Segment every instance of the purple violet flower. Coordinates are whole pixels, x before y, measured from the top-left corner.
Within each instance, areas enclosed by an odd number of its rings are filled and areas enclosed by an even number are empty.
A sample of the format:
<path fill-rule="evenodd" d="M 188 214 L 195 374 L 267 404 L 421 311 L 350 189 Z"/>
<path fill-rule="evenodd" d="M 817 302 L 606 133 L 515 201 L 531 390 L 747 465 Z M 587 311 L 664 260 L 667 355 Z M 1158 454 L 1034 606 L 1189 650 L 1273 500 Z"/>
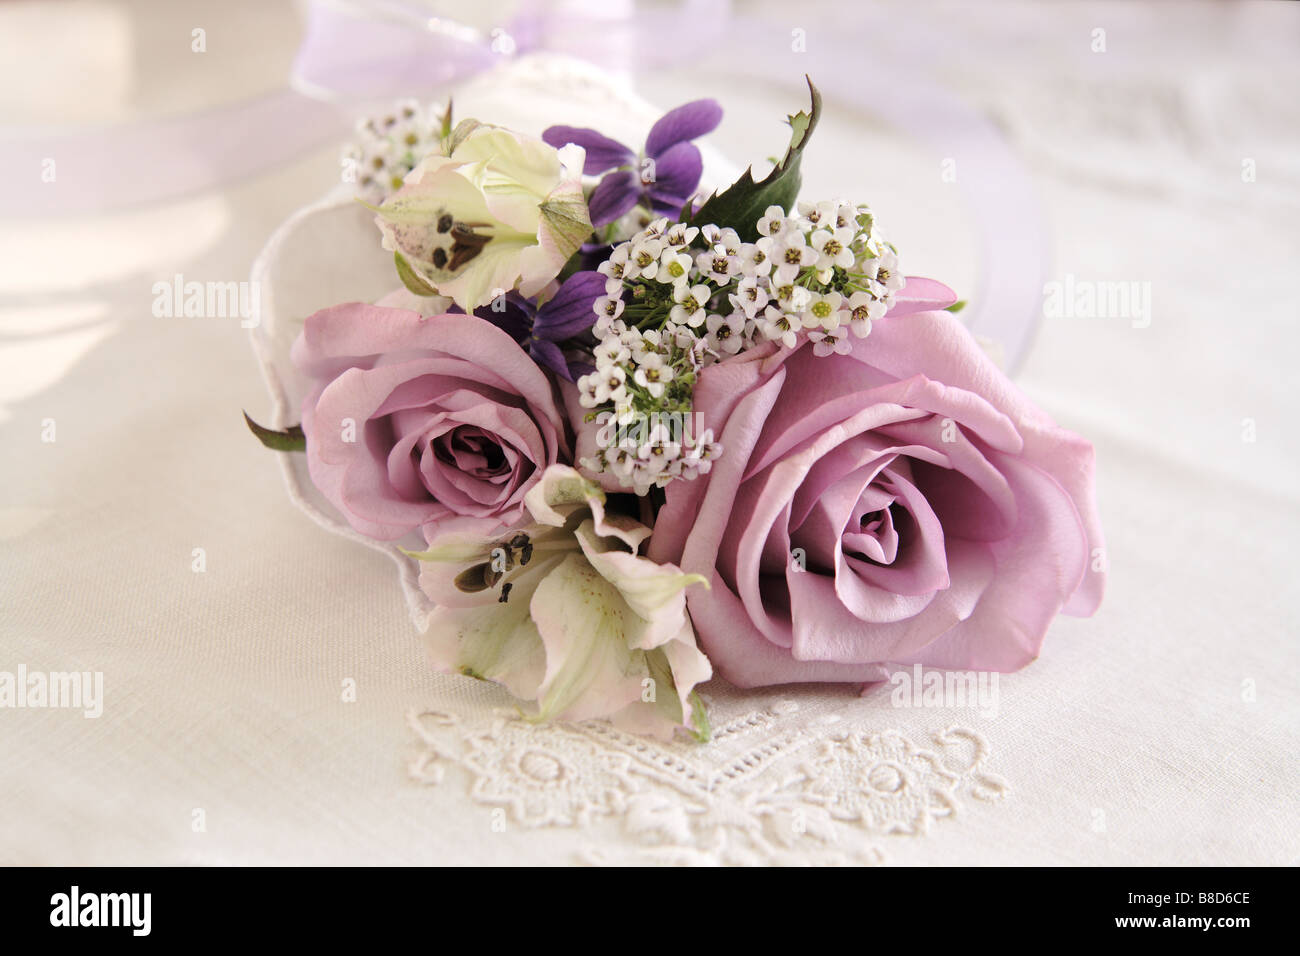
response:
<path fill-rule="evenodd" d="M 540 306 L 513 291 L 504 294 L 504 309 L 494 309 L 491 303 L 474 310 L 474 315 L 491 323 L 511 335 L 539 365 L 570 381 L 591 370 L 590 364 L 580 357 L 569 360 L 560 344 L 590 331 L 596 320 L 593 308 L 595 300 L 605 294 L 606 277 L 598 272 L 576 272 L 566 280 L 553 297 Z"/>
<path fill-rule="evenodd" d="M 606 225 L 624 215 L 639 202 L 657 214 L 675 219 L 698 186 L 702 170 L 702 157 L 697 147 L 689 141 L 714 130 L 722 119 L 722 109 L 714 99 L 701 99 L 676 108 L 659 119 L 649 132 L 643 153 L 639 156 L 628 147 L 591 129 L 552 125 L 543 134 L 543 140 L 556 149 L 573 142 L 586 149 L 585 174 L 594 175 L 612 170 L 603 177 L 588 200 L 591 222 L 596 226 Z"/>

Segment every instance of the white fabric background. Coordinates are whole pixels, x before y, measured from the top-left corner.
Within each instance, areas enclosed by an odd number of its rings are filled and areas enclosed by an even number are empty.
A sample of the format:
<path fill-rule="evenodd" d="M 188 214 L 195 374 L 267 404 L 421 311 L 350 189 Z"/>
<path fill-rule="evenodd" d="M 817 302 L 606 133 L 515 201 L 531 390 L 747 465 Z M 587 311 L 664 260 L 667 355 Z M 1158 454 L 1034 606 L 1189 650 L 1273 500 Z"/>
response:
<path fill-rule="evenodd" d="M 1034 666 L 1002 680 L 999 714 L 892 709 L 887 695 L 859 699 L 843 689 L 791 688 L 750 695 L 712 688 L 719 721 L 776 708 L 813 736 L 829 717 L 918 740 L 957 722 L 978 732 L 1007 791 L 998 802 L 965 801 L 956 817 L 917 833 L 876 838 L 884 859 L 900 863 L 1295 863 L 1300 857 L 1296 796 L 1300 685 L 1296 640 L 1298 503 L 1296 220 L 1300 205 L 1300 11 L 1285 5 L 929 4 L 880 7 L 926 68 L 998 121 L 1025 161 L 1049 216 L 1053 276 L 1151 283 L 1153 318 L 1147 329 L 1123 319 L 1047 319 L 1018 380 L 1057 420 L 1095 442 L 1111 575 L 1106 602 L 1093 620 L 1059 619 Z M 434 786 L 411 779 L 410 764 L 423 750 L 406 714 L 427 707 L 472 719 L 508 702 L 488 687 L 429 673 L 389 560 L 316 528 L 287 502 L 275 459 L 248 436 L 238 410 L 263 415 L 269 402 L 238 320 L 153 318 L 151 285 L 159 279 L 240 280 L 274 226 L 337 180 L 337 152 L 330 148 L 260 178 L 163 206 L 53 221 L 3 221 L 0 234 L 0 669 L 104 671 L 105 715 L 94 721 L 64 710 L 0 710 L 0 863 L 561 863 L 616 852 L 634 841 L 626 814 L 600 815 L 584 826 L 526 826 L 512 816 L 501 833 L 461 767 Z M 293 8 L 259 3 L 123 4 L 88 0 L 0 7 L 0 110 L 7 122 L 105 122 L 193 110 L 279 86 L 299 37 Z M 868 199 L 902 251 L 906 271 L 973 287 L 976 232 L 933 154 L 831 100 L 805 167 L 805 192 Z M 774 152 L 790 102 L 783 86 L 734 82 L 703 65 L 636 82 L 640 93 L 663 107 L 711 94 L 728 110 L 712 144 L 740 161 Z M 816 76 L 816 28 L 830 23 L 830 8 L 799 8 L 809 36 L 808 69 Z M 208 53 L 189 52 L 191 27 L 208 29 Z M 1107 53 L 1090 52 L 1091 32 L 1106 29 Z M 206 549 L 207 571 L 191 571 L 193 548 Z M 356 680 L 357 702 L 341 701 L 343 679 Z M 57 441 L 41 442 L 43 420 L 56 420 Z M 207 832 L 192 831 L 193 809 L 206 811 Z M 1241 181 L 1245 158 L 1256 160 L 1257 181 Z"/>

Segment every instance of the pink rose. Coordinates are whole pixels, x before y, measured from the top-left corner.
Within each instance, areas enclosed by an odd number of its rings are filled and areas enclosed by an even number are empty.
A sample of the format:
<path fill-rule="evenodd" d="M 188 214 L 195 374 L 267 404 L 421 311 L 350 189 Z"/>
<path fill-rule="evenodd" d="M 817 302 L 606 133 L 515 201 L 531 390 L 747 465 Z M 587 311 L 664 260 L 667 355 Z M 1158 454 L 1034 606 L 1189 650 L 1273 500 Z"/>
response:
<path fill-rule="evenodd" d="M 428 533 L 455 516 L 466 518 L 485 532 L 521 519 L 525 495 L 549 465 L 570 460 L 570 443 L 550 379 L 507 333 L 472 315 L 450 314 L 424 318 L 414 311 L 354 303 L 327 308 L 309 317 L 292 351 L 293 362 L 318 381 L 302 408 L 308 466 L 312 481 L 360 533 L 382 540 L 395 540 L 420 527 Z"/>
<path fill-rule="evenodd" d="M 666 507 L 658 515 L 648 556 L 710 579 L 712 586 L 688 591 L 689 608 L 701 642 L 717 672 L 740 687 L 804 681 L 871 681 L 884 677 L 883 664 L 1008 671 L 1032 662 L 1056 613 L 1089 615 L 1103 594 L 1102 537 L 1094 502 L 1092 446 L 1058 427 L 1002 374 L 960 323 L 944 311 L 881 318 L 849 354 L 818 357 L 807 344 L 792 350 L 769 345 L 706 368 L 695 389 L 695 409 L 726 449 L 707 476 L 669 484 Z"/>

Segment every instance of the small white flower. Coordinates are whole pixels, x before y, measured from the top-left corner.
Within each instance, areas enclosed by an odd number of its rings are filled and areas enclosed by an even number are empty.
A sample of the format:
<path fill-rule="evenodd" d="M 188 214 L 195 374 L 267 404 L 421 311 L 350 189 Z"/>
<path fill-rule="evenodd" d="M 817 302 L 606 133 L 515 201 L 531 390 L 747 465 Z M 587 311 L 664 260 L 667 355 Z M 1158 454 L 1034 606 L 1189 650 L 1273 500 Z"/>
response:
<path fill-rule="evenodd" d="M 747 316 L 752 318 L 764 308 L 770 299 L 767 289 L 757 278 L 751 276 L 743 279 L 738 283 L 736 291 L 729 297 L 734 307 L 744 311 Z"/>
<path fill-rule="evenodd" d="M 675 287 L 673 293 L 674 305 L 670 313 L 670 319 L 674 322 L 698 328 L 705 320 L 705 308 L 713 291 L 708 286 L 701 284 L 693 286 L 684 283 Z"/>
<path fill-rule="evenodd" d="M 807 329 L 820 328 L 824 330 L 834 330 L 841 324 L 848 321 L 848 315 L 842 308 L 843 298 L 839 293 L 832 291 L 823 294 L 817 293 L 812 294 L 811 300 L 801 314 L 802 325 Z"/>
<path fill-rule="evenodd" d="M 662 332 L 668 342 L 680 349 L 687 350 L 693 349 L 699 341 L 690 327 L 670 320 L 665 323 Z"/>
<path fill-rule="evenodd" d="M 608 470 L 621 480 L 630 478 L 637 461 L 631 450 L 619 447 L 608 455 Z"/>
<path fill-rule="evenodd" d="M 636 364 L 641 364 L 645 362 L 648 356 L 653 356 L 665 351 L 654 332 L 642 333 L 634 329 L 623 336 L 622 341 L 629 352 L 631 361 Z"/>
<path fill-rule="evenodd" d="M 669 342 L 662 331 L 653 329 L 638 333 L 640 338 L 639 347 L 633 357 L 650 354 L 667 354 L 669 350 Z"/>
<path fill-rule="evenodd" d="M 711 350 L 720 353 L 735 354 L 744 346 L 744 321 L 737 329 L 737 315 L 729 316 L 714 313 L 707 316 L 706 325 L 708 333 L 705 340 Z"/>
<path fill-rule="evenodd" d="M 782 234 L 774 250 L 775 274 L 778 281 L 786 283 L 794 281 L 804 268 L 811 266 L 817 261 L 817 252 L 806 243 L 805 236 L 801 233 L 792 231 Z"/>
<path fill-rule="evenodd" d="M 846 339 L 848 330 L 843 327 L 831 329 L 816 329 L 810 335 L 810 339 L 814 344 L 814 354 L 818 356 L 826 356 L 834 353 L 845 354 L 851 351 L 852 346 Z"/>
<path fill-rule="evenodd" d="M 744 275 L 752 277 L 766 276 L 771 272 L 773 265 L 772 257 L 775 241 L 771 236 L 762 236 L 754 243 L 745 243 L 741 245 L 740 250 L 741 270 Z"/>
<path fill-rule="evenodd" d="M 853 265 L 855 257 L 852 247 L 854 232 L 849 229 L 837 229 L 833 231 L 825 229 L 818 229 L 811 234 L 811 244 L 818 254 L 817 267 L 822 270 L 828 270 L 836 266 L 847 269 Z"/>
<path fill-rule="evenodd" d="M 606 295 L 595 300 L 593 304 L 593 309 L 597 316 L 612 321 L 620 317 L 625 309 L 621 296 Z"/>
<path fill-rule="evenodd" d="M 854 293 L 847 302 L 847 306 L 850 316 L 850 326 L 855 336 L 859 338 L 863 338 L 869 335 L 873 321 L 883 317 L 887 311 L 886 304 L 865 291 L 860 291 Z"/>
<path fill-rule="evenodd" d="M 860 276 L 865 276 L 869 283 L 874 283 L 878 261 L 878 253 L 868 244 L 859 245 L 857 249 L 858 257 L 853 268 L 854 272 Z"/>
<path fill-rule="evenodd" d="M 775 306 L 768 306 L 764 311 L 762 319 L 759 323 L 759 330 L 766 339 L 773 341 L 779 340 L 785 347 L 793 348 L 797 341 L 797 326 L 792 320 L 790 315 Z"/>
<path fill-rule="evenodd" d="M 813 294 L 810 290 L 802 286 L 790 286 L 781 288 L 786 293 L 783 299 L 783 307 L 794 313 L 800 313 L 806 310 L 811 303 Z"/>
<path fill-rule="evenodd" d="M 616 423 L 620 425 L 627 425 L 635 421 L 637 414 L 629 397 L 614 402 L 614 414 Z"/>
<path fill-rule="evenodd" d="M 656 238 L 648 238 L 635 241 L 629 253 L 626 269 L 629 278 L 636 279 L 654 279 L 658 273 L 661 255 L 664 247 L 663 240 Z"/>
<path fill-rule="evenodd" d="M 697 474 L 707 474 L 711 468 L 714 461 L 721 455 L 722 449 L 721 444 L 714 441 L 714 434 L 712 429 L 706 429 L 695 441 L 683 458 L 684 471 L 689 470 Z"/>
<path fill-rule="evenodd" d="M 890 295 L 899 291 L 904 287 L 905 277 L 899 272 L 897 255 L 891 250 L 883 249 L 874 261 L 875 271 L 874 277 L 877 284 L 883 289 L 885 294 Z"/>
<path fill-rule="evenodd" d="M 688 246 L 700 232 L 699 228 L 678 222 L 672 225 L 664 234 L 663 239 L 667 246 L 676 249 Z"/>
<path fill-rule="evenodd" d="M 851 229 L 856 233 L 858 226 L 856 219 L 859 208 L 844 200 L 840 200 L 835 205 L 835 229 Z"/>
<path fill-rule="evenodd" d="M 637 365 L 643 366 L 661 363 L 663 356 L 669 352 L 668 343 L 661 343 L 658 339 L 659 332 L 656 330 L 653 334 L 657 337 L 653 339 L 643 337 L 639 345 L 632 349 L 631 360 Z"/>
<path fill-rule="evenodd" d="M 666 384 L 672 380 L 674 376 L 673 369 L 664 363 L 662 357 L 655 353 L 646 353 L 639 365 L 634 376 L 634 381 L 656 398 L 662 397 Z"/>
<path fill-rule="evenodd" d="M 637 456 L 645 465 L 648 476 L 653 477 L 663 474 L 680 455 L 681 447 L 677 442 L 673 441 L 668 429 L 661 424 L 656 424 L 645 441 L 638 450 Z"/>
<path fill-rule="evenodd" d="M 597 271 L 607 277 L 606 286 L 607 295 L 613 296 L 621 292 L 623 286 L 630 249 L 630 243 L 622 243 L 613 249 L 609 258 L 597 266 Z"/>
<path fill-rule="evenodd" d="M 734 257 L 738 257 L 743 244 L 740 239 L 739 235 L 734 228 L 727 227 L 720 230 L 716 238 L 712 241 L 711 245 L 718 245 L 722 246 L 728 256 Z"/>
<path fill-rule="evenodd" d="M 642 231 L 641 236 L 647 239 L 655 239 L 663 236 L 669 227 L 669 221 L 667 217 L 660 217 L 653 220 L 646 225 Z"/>
<path fill-rule="evenodd" d="M 701 230 L 700 234 L 706 246 L 710 248 L 721 246 L 726 255 L 735 256 L 739 254 L 741 243 L 738 233 L 731 227 L 720 227 L 714 224 L 706 224 Z"/>
<path fill-rule="evenodd" d="M 709 250 L 698 254 L 696 258 L 696 266 L 703 277 L 721 286 L 729 284 L 733 276 L 740 272 L 740 257 L 728 255 L 724 246 L 720 243 L 715 245 Z"/>
<path fill-rule="evenodd" d="M 599 404 L 595 394 L 601 371 L 581 376 L 576 383 L 579 391 L 579 400 L 582 407 L 592 408 Z"/>
<path fill-rule="evenodd" d="M 630 359 L 631 355 L 630 351 L 618 336 L 606 336 L 593 352 L 598 372 L 602 372 L 611 366 L 620 365 Z"/>
<path fill-rule="evenodd" d="M 620 336 L 626 329 L 626 325 L 622 319 L 611 319 L 604 316 L 599 316 L 593 328 L 596 335 L 602 338 L 609 336 Z"/>
<path fill-rule="evenodd" d="M 758 220 L 757 228 L 761 235 L 769 237 L 775 237 L 779 236 L 792 227 L 788 222 L 785 216 L 785 211 L 782 207 L 774 205 L 767 208 L 763 217 Z"/>
<path fill-rule="evenodd" d="M 596 404 L 602 404 L 612 401 L 616 403 L 623 401 L 627 398 L 626 381 L 626 373 L 621 366 L 611 366 L 600 373 L 595 385 L 594 394 Z"/>
<path fill-rule="evenodd" d="M 599 318 L 594 327 L 594 331 L 602 340 L 608 336 L 618 337 L 622 336 L 627 330 L 626 324 L 621 318 L 612 320 L 603 318 Z"/>
<path fill-rule="evenodd" d="M 796 221 L 801 229 L 810 230 L 827 223 L 834 223 L 837 203 L 830 201 L 820 201 L 815 203 L 800 201 L 797 205 L 798 216 Z"/>
<path fill-rule="evenodd" d="M 678 284 L 688 282 L 691 277 L 691 270 L 692 262 L 689 255 L 679 252 L 674 247 L 668 247 L 662 254 L 656 280 L 663 284 Z"/>

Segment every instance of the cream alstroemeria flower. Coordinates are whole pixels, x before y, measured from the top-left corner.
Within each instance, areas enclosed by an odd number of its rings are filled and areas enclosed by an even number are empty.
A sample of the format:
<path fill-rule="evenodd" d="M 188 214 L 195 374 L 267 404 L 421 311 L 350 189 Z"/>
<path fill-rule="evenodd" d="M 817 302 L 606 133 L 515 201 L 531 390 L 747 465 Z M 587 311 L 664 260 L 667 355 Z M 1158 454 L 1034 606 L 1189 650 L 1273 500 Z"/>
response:
<path fill-rule="evenodd" d="M 706 714 L 692 688 L 711 677 L 711 664 L 698 648 L 685 603 L 685 587 L 708 582 L 669 564 L 659 565 L 636 553 L 652 530 L 630 517 L 605 512 L 605 493 L 569 466 L 552 465 L 524 499 L 535 523 L 508 532 L 498 541 L 452 533 L 441 535 L 422 554 L 421 588 L 438 604 L 424 638 L 438 669 L 495 681 L 521 699 L 536 702 L 535 719 L 581 720 L 608 716 L 622 729 L 666 738 L 680 725 L 705 740 L 709 732 Z"/>
<path fill-rule="evenodd" d="M 405 184 L 378 208 L 376 221 L 382 231 L 384 248 L 397 254 L 405 282 L 448 297 L 467 312 L 486 304 L 502 292 L 518 289 L 525 297 L 534 295 L 550 283 L 593 230 L 580 182 L 585 156 L 583 148 L 569 145 L 558 151 L 541 140 L 466 119 L 444 143 L 444 153 L 427 157 L 406 176 Z"/>

